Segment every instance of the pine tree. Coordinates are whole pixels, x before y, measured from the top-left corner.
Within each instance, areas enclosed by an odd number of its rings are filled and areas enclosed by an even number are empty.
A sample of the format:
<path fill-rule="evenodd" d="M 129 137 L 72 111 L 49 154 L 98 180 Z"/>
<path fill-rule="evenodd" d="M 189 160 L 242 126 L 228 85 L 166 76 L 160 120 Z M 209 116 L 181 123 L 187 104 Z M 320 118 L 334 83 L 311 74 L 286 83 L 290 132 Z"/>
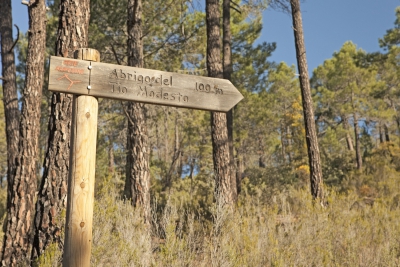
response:
<path fill-rule="evenodd" d="M 275 126 L 276 131 L 280 133 L 282 166 L 289 165 L 292 168 L 298 168 L 308 163 L 303 160 L 307 157 L 306 146 L 304 135 L 305 130 L 303 121 L 303 109 L 301 103 L 301 97 L 298 78 L 296 79 L 294 66 L 290 67 L 284 63 L 280 63 L 275 70 L 269 72 L 268 80 L 271 84 L 268 91 L 270 98 L 272 98 L 271 105 L 268 107 L 278 121 L 274 120 L 270 120 L 271 124 Z"/>
<path fill-rule="evenodd" d="M 45 17 L 46 13 L 45 0 L 38 0 L 30 3 L 28 7 L 29 17 L 29 30 L 28 51 L 26 65 L 26 73 L 25 86 L 23 92 L 23 101 L 20 128 L 18 149 L 19 153 L 16 162 L 16 171 L 12 182 L 8 185 L 12 190 L 11 200 L 7 209 L 7 222 L 3 247 L 2 260 L 2 265 L 14 266 L 22 262 L 28 262 L 30 257 L 32 221 L 32 215 L 34 212 L 34 202 L 36 189 L 37 175 L 38 142 L 40 127 L 40 110 L 44 71 L 45 52 L 46 22 Z"/>
<path fill-rule="evenodd" d="M 338 130 L 343 129 L 343 133 L 339 133 L 338 138 L 343 138 L 346 142 L 346 146 L 354 155 L 354 160 L 356 168 L 360 170 L 362 168 L 363 162 L 361 140 L 362 135 L 360 131 L 360 126 L 366 121 L 377 117 L 375 110 L 379 105 L 377 101 L 372 101 L 371 94 L 378 85 L 376 78 L 377 71 L 373 68 L 368 68 L 361 66 L 358 62 L 358 58 L 365 58 L 366 53 L 358 48 L 351 42 L 346 42 L 339 52 L 334 53 L 333 58 L 325 61 L 323 65 L 318 67 L 314 72 L 313 83 L 316 88 L 316 97 L 319 117 L 324 120 L 327 126 Z M 350 135 L 350 127 L 353 131 L 352 138 Z M 351 149 L 353 142 L 354 139 L 354 151 Z"/>
<path fill-rule="evenodd" d="M 3 82 L 3 99 L 5 118 L 6 131 L 7 149 L 7 183 L 10 185 L 7 190 L 7 206 L 11 206 L 12 188 L 16 167 L 16 158 L 18 154 L 19 134 L 19 119 L 20 113 L 18 107 L 18 100 L 16 78 L 16 73 L 14 47 L 14 43 L 12 33 L 12 9 L 10 0 L 1 0 L 0 4 L 1 8 L 0 13 L 1 54 L 2 62 L 2 76 L 1 78 Z"/>
<path fill-rule="evenodd" d="M 230 15 L 231 7 L 231 0 L 223 0 L 223 78 L 231 81 L 232 72 L 232 68 L 231 37 L 231 26 L 230 28 L 231 20 L 231 13 Z M 233 191 L 233 197 L 235 202 L 237 200 L 237 196 L 240 191 L 240 174 L 233 175 L 235 174 L 234 146 L 233 135 L 233 120 L 234 122 L 233 113 L 233 108 L 226 113 L 227 120 L 227 128 L 229 147 L 230 160 L 231 176 L 231 187 Z"/>
<path fill-rule="evenodd" d="M 34 240 L 32 254 L 33 260 L 42 254 L 46 247 L 55 242 L 62 246 L 61 234 L 64 223 L 63 215 L 66 208 L 67 194 L 67 184 L 69 165 L 70 133 L 71 129 L 72 107 L 73 96 L 68 94 L 60 93 L 53 93 L 51 99 L 51 106 L 49 124 L 48 128 L 49 132 L 49 136 L 48 145 L 45 157 L 42 181 L 40 185 L 37 198 L 35 219 Z M 62 0 L 60 3 L 60 10 L 56 44 L 56 55 L 59 56 L 73 58 L 74 52 L 79 48 L 87 48 L 88 42 L 89 4 L 89 0 L 80 0 L 76 1 L 68 0 Z"/>
<path fill-rule="evenodd" d="M 198 12 L 189 13 L 186 1 L 182 1 L 178 4 L 171 0 L 165 1 L 153 0 L 143 2 L 141 23 L 142 31 L 141 43 L 143 47 L 142 67 L 170 71 L 177 71 L 185 57 L 189 57 L 188 53 L 193 53 L 204 48 L 200 43 L 205 34 L 196 34 L 204 29 L 203 16 Z M 175 108 L 145 105 L 148 134 L 148 146 L 149 162 L 157 162 L 157 176 L 159 169 L 164 192 L 178 175 L 181 164 L 173 163 L 183 161 L 181 149 L 176 151 L 171 149 L 175 136 L 174 131 L 175 127 L 171 127 L 182 113 L 189 114 L 195 111 L 178 110 Z M 128 35 L 125 27 L 127 19 L 126 5 L 127 1 L 96 1 L 91 1 L 92 5 L 91 30 L 91 42 L 102 54 L 106 62 L 128 65 L 128 56 L 127 49 Z M 108 144 L 117 155 L 121 155 L 127 146 L 126 138 L 121 142 L 125 134 L 126 124 L 130 119 L 123 120 L 120 118 L 126 117 L 125 110 L 121 105 L 104 99 L 102 107 L 107 106 L 100 114 L 99 122 L 107 120 L 107 125 L 112 123 L 113 127 L 104 127 L 99 130 L 105 134 L 98 137 L 101 147 L 113 139 L 114 145 Z M 117 177 L 123 168 L 126 174 L 125 159 L 121 160 L 120 156 L 115 166 Z M 125 189 L 125 195 L 130 196 L 130 186 L 129 179 Z M 157 145 L 157 149 L 152 158 L 150 148 Z M 116 11 L 114 15 L 104 11 L 112 9 Z M 159 132 L 164 128 L 163 134 L 154 134 L 155 130 Z M 123 174 L 120 179 L 125 179 Z M 103 171 L 102 177 L 106 176 Z"/>
<path fill-rule="evenodd" d="M 397 7 L 395 11 L 396 14 L 395 27 L 391 29 L 387 30 L 387 31 L 383 38 L 379 39 L 379 41 L 380 47 L 384 48 L 387 50 L 394 46 L 398 46 L 400 43 L 400 7 Z"/>
<path fill-rule="evenodd" d="M 127 197 L 131 199 L 134 205 L 143 209 L 145 222 L 149 224 L 150 218 L 150 190 L 149 149 L 146 120 L 145 107 L 142 103 L 129 102 L 127 110 L 128 123 L 127 146 L 127 169 L 125 191 Z M 142 0 L 130 0 L 128 3 L 128 66 L 143 67 L 142 18 Z"/>
<path fill-rule="evenodd" d="M 303 111 L 306 133 L 305 132 L 307 145 L 309 161 L 311 192 L 312 196 L 320 201 L 321 205 L 324 205 L 324 197 L 323 188 L 322 173 L 316 129 L 314 118 L 313 102 L 311 96 L 310 81 L 309 83 L 308 68 L 304 40 L 302 20 L 300 8 L 300 0 L 291 0 L 290 2 L 291 6 L 296 52 L 299 74 L 299 78 L 302 96 Z"/>
<path fill-rule="evenodd" d="M 7 144 L 5 132 L 6 132 L 5 122 L 4 107 L 3 103 L 4 102 L 0 101 L 0 151 L 7 151 Z M 3 182 L 7 177 L 7 155 L 6 153 L 2 153 L 1 155 L 0 153 L 0 177 L 1 181 L 0 186 L 3 187 Z M 1 87 L 0 92 L 0 98 L 3 98 L 3 91 Z"/>
<path fill-rule="evenodd" d="M 211 125 L 213 149 L 213 155 L 215 178 L 215 188 L 217 200 L 221 205 L 231 205 L 234 203 L 236 195 L 236 187 L 232 189 L 232 170 L 230 164 L 229 144 L 228 139 L 226 113 L 216 112 L 211 112 Z M 206 5 L 207 42 L 207 69 L 209 77 L 223 78 L 223 70 L 220 53 L 221 55 L 220 27 L 219 22 L 220 16 L 218 0 L 207 0 Z"/>
<path fill-rule="evenodd" d="M 400 103 L 398 99 L 400 80 L 399 76 L 400 70 L 399 64 L 400 46 L 399 48 L 400 40 L 400 6 L 395 9 L 396 17 L 394 28 L 388 30 L 384 36 L 379 41 L 381 47 L 388 51 L 384 54 L 373 54 L 373 63 L 377 68 L 379 80 L 382 82 L 382 86 L 376 90 L 373 94 L 375 101 L 381 102 L 380 103 L 379 107 L 383 107 L 384 111 L 380 108 L 376 115 L 378 115 L 389 135 L 389 132 L 395 133 L 395 130 L 390 131 L 390 128 L 396 129 L 398 131 L 400 128 L 400 115 L 398 111 L 399 109 Z M 389 127 L 394 124 L 395 127 Z M 392 121 L 394 117 L 394 123 Z"/>

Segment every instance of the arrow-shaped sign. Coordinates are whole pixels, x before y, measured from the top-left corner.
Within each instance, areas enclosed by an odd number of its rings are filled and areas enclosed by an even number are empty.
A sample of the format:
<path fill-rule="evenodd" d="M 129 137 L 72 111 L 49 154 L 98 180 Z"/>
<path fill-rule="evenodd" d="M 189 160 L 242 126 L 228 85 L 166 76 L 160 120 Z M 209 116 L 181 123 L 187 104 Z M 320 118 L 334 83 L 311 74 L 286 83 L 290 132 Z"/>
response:
<path fill-rule="evenodd" d="M 53 56 L 50 60 L 49 90 L 59 92 L 115 99 L 132 101 L 155 104 L 206 110 L 227 112 L 237 104 L 243 97 L 241 93 L 234 87 L 230 81 L 222 79 L 181 74 L 169 72 L 124 66 L 58 57 Z"/>

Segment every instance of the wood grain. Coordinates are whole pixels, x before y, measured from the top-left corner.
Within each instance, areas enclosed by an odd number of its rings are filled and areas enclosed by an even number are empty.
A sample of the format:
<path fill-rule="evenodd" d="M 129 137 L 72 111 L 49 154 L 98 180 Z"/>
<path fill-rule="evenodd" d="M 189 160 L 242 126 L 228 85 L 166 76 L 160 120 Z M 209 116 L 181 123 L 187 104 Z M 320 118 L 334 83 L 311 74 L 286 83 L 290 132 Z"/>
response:
<path fill-rule="evenodd" d="M 63 262 L 63 267 L 83 267 L 90 266 L 90 259 L 92 239 L 92 228 L 94 199 L 95 169 L 98 107 L 98 103 L 97 99 L 91 96 L 76 96 L 75 94 L 73 104 L 73 114 L 71 139 L 70 168 L 68 184 L 68 197 L 66 227 Z M 89 56 L 94 53 L 88 53 Z M 88 56 L 88 59 L 93 58 Z"/>
<path fill-rule="evenodd" d="M 90 61 L 86 61 L 67 58 L 59 57 L 51 57 L 50 61 L 49 84 L 48 90 L 55 92 L 69 93 L 72 94 L 87 95 L 88 91 L 87 87 L 89 84 L 90 72 L 89 68 L 90 64 Z"/>
<path fill-rule="evenodd" d="M 116 65 L 96 62 L 90 62 L 90 71 L 87 61 L 81 61 L 75 66 L 67 66 L 69 63 L 62 62 L 63 58 L 51 57 L 49 90 L 54 91 L 89 95 L 106 98 L 178 107 L 182 107 L 205 110 L 226 112 L 244 98 L 230 81 L 223 79 L 189 75 L 139 68 Z M 74 79 L 81 82 L 73 83 Z M 64 77 L 66 73 L 68 78 Z"/>

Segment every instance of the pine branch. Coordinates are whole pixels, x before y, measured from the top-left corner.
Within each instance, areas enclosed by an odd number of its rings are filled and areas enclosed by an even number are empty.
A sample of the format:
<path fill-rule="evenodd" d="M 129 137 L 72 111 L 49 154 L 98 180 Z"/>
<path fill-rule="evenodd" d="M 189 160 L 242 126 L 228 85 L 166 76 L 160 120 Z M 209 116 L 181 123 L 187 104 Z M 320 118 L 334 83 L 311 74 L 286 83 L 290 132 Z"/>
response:
<path fill-rule="evenodd" d="M 231 0 L 229 1 L 233 4 L 238 8 L 240 8 L 240 5 Z"/>
<path fill-rule="evenodd" d="M 241 11 L 234 7 L 235 6 L 230 5 L 230 8 L 234 9 L 234 10 L 240 14 L 241 14 Z"/>
<path fill-rule="evenodd" d="M 111 44 L 111 48 L 115 58 L 119 66 L 120 64 L 121 66 L 121 62 L 118 56 L 113 44 Z"/>
<path fill-rule="evenodd" d="M 17 38 L 8 52 L 9 53 L 12 51 L 19 40 L 19 35 L 20 31 L 18 26 L 15 24 L 14 25 L 17 29 Z"/>

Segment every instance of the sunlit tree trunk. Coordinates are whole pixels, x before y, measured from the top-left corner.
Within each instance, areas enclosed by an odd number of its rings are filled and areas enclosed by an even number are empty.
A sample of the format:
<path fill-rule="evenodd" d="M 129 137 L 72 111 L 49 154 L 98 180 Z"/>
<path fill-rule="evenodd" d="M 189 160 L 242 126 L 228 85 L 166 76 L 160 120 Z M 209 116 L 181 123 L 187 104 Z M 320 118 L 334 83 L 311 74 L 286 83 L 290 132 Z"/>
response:
<path fill-rule="evenodd" d="M 389 131 L 387 124 L 385 122 L 384 126 L 385 140 L 386 142 L 390 142 L 390 138 Z"/>
<path fill-rule="evenodd" d="M 223 78 L 231 81 L 232 69 L 232 61 L 231 42 L 232 36 L 231 38 L 230 16 L 230 0 L 223 0 Z M 237 195 L 240 191 L 240 185 L 241 181 L 240 176 L 237 172 L 235 173 L 234 149 L 233 130 L 233 121 L 234 113 L 233 115 L 234 108 L 233 108 L 227 112 L 227 126 L 229 147 L 230 161 L 230 166 L 232 174 L 231 177 L 231 187 L 234 191 L 235 202 L 237 199 Z"/>
<path fill-rule="evenodd" d="M 25 86 L 23 92 L 19 137 L 14 135 L 19 141 L 15 175 L 12 182 L 8 185 L 11 190 L 11 198 L 7 207 L 7 218 L 6 229 L 3 246 L 2 261 L 2 266 L 15 266 L 24 262 L 28 262 L 31 255 L 32 234 L 32 221 L 35 207 L 34 203 L 37 180 L 38 143 L 40 128 L 40 109 L 43 83 L 46 39 L 46 13 L 44 0 L 31 1 L 28 7 L 29 17 L 28 54 L 27 52 Z"/>
<path fill-rule="evenodd" d="M 358 124 L 358 117 L 356 113 L 354 113 L 354 125 L 355 143 L 356 159 L 357 165 L 357 169 L 360 170 L 362 169 L 363 162 L 361 152 L 360 136 Z"/>
<path fill-rule="evenodd" d="M 115 170 L 114 163 L 115 165 L 114 158 L 114 149 L 113 144 L 114 146 L 113 138 L 110 134 L 108 137 L 109 141 L 108 150 L 108 167 L 109 173 L 111 176 L 114 175 Z"/>
<path fill-rule="evenodd" d="M 286 165 L 286 146 L 285 142 L 286 138 L 285 135 L 286 137 L 285 125 L 284 121 L 281 121 L 280 126 L 280 135 L 281 147 L 281 151 L 282 161 L 283 165 Z"/>
<path fill-rule="evenodd" d="M 290 2 L 291 6 L 296 52 L 298 67 L 301 92 L 306 134 L 306 139 L 309 162 L 310 174 L 311 193 L 314 198 L 319 200 L 323 206 L 324 201 L 322 173 L 319 149 L 317 139 L 312 99 L 311 94 L 307 63 L 302 22 L 302 19 L 299 0 L 291 0 Z"/>
<path fill-rule="evenodd" d="M 134 206 L 141 207 L 143 211 L 143 215 L 145 222 L 150 223 L 150 187 L 149 150 L 147 126 L 146 120 L 145 107 L 142 103 L 129 102 L 127 110 L 128 123 L 127 150 L 127 171 L 125 191 L 127 197 L 131 199 Z M 142 14 L 142 0 L 128 0 L 128 65 L 135 67 L 143 67 Z"/>
<path fill-rule="evenodd" d="M 211 112 L 211 119 L 212 140 L 213 148 L 213 156 L 215 179 L 217 201 L 223 205 L 232 205 L 236 199 L 236 186 L 232 188 L 232 172 L 230 162 L 230 157 L 226 113 L 216 112 Z M 207 68 L 209 77 L 223 78 L 223 69 L 221 61 L 221 51 L 220 28 L 219 22 L 220 18 L 219 4 L 219 0 L 206 0 L 206 13 L 207 35 Z"/>
<path fill-rule="evenodd" d="M 379 129 L 379 136 L 380 144 L 383 144 L 384 142 L 383 134 L 382 130 L 382 126 L 380 122 L 378 129 Z"/>
<path fill-rule="evenodd" d="M 16 78 L 15 56 L 13 46 L 14 45 L 12 29 L 12 15 L 11 0 L 0 0 L 0 23 L 1 45 L 2 73 L 3 100 L 5 117 L 7 149 L 7 181 L 8 185 L 7 192 L 7 207 L 10 206 L 12 191 L 13 178 L 15 174 L 16 166 L 16 158 L 18 154 L 19 132 L 19 119 L 20 113 L 18 109 L 18 100 Z"/>
<path fill-rule="evenodd" d="M 47 246 L 53 242 L 57 242 L 61 248 L 63 241 L 61 235 L 62 229 L 64 225 L 64 212 L 66 208 L 67 194 L 67 187 L 69 164 L 70 140 L 72 109 L 72 104 L 73 96 L 68 94 L 60 93 L 53 93 L 50 103 L 51 107 L 49 118 L 49 134 L 48 145 L 44 160 L 43 177 L 38 192 L 34 225 L 34 240 L 32 254 L 33 258 L 39 257 L 44 251 Z M 89 11 L 89 0 L 61 0 L 60 7 L 58 30 L 56 45 L 56 55 L 73 59 L 75 50 L 88 47 L 88 28 L 90 12 Z"/>
<path fill-rule="evenodd" d="M 346 116 L 343 116 L 343 127 L 346 133 L 346 140 L 347 146 L 350 151 L 353 151 L 354 149 L 353 142 L 348 129 L 349 127 L 348 123 L 347 118 Z"/>
<path fill-rule="evenodd" d="M 177 162 L 178 160 L 177 173 L 177 177 L 180 178 L 182 177 L 183 169 L 183 164 L 184 166 L 183 159 L 183 153 L 181 147 L 181 142 L 182 142 L 181 138 L 179 134 L 179 129 L 180 115 L 175 121 L 175 151 L 179 152 L 178 153 L 178 157 Z"/>

